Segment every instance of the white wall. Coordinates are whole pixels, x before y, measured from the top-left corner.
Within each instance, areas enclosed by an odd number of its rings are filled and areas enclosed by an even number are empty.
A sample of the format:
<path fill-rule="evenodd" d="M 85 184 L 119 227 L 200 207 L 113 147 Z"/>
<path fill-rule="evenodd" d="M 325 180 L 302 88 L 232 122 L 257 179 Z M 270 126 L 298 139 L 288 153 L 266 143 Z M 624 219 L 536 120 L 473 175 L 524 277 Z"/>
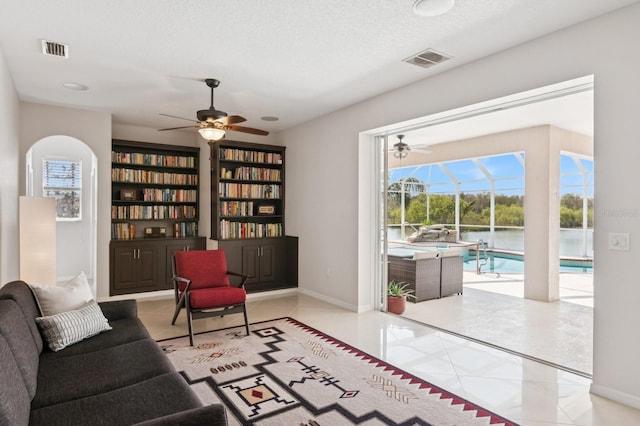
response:
<path fill-rule="evenodd" d="M 98 194 L 97 217 L 97 259 L 96 288 L 98 297 L 108 295 L 109 281 L 109 265 L 108 261 L 110 233 L 110 207 L 111 185 L 110 179 L 111 161 L 111 115 L 106 113 L 51 106 L 22 102 L 20 106 L 20 153 L 19 158 L 20 194 L 25 194 L 26 188 L 26 172 L 25 166 L 26 154 L 33 144 L 46 137 L 56 135 L 66 135 L 82 141 L 92 149 L 98 160 L 98 168 L 97 190 Z M 58 259 L 68 251 L 63 249 L 57 255 Z"/>
<path fill-rule="evenodd" d="M 593 74 L 595 83 L 595 192 L 597 198 L 594 241 L 595 261 L 594 392 L 640 407 L 640 373 L 636 365 L 640 356 L 640 340 L 628 334 L 629 325 L 640 323 L 638 272 L 632 267 L 640 254 L 640 191 L 633 190 L 633 182 L 640 181 L 640 168 L 637 164 L 640 152 L 640 56 L 634 53 L 636 41 L 640 39 L 640 5 L 636 4 L 608 15 L 547 36 L 369 100 L 283 132 L 279 139 L 287 148 L 287 233 L 300 236 L 300 290 L 356 309 L 372 300 L 359 294 L 374 284 L 371 280 L 371 264 L 359 264 L 359 250 L 366 251 L 369 247 L 358 247 L 358 221 L 371 219 L 370 186 L 376 182 L 366 182 L 368 163 L 358 159 L 371 155 L 372 146 L 359 142 L 360 132 Z M 609 232 L 628 232 L 632 238 L 629 252 L 608 251 L 606 239 Z"/>
<path fill-rule="evenodd" d="M 19 137 L 18 133 L 19 125 L 19 101 L 3 55 L 2 49 L 0 47 L 0 287 L 8 282 L 19 278 L 19 257 L 18 218 L 18 201 L 19 191 L 18 187 L 19 177 L 18 173 L 19 157 Z"/>

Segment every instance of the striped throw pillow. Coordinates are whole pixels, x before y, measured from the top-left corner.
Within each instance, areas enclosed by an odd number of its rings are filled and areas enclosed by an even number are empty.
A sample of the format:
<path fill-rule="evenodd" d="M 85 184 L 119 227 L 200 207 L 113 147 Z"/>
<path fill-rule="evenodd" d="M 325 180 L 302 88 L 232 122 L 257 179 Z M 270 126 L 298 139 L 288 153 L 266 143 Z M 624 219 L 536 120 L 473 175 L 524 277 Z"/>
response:
<path fill-rule="evenodd" d="M 104 331 L 112 329 L 97 303 L 92 300 L 81 308 L 44 317 L 39 317 L 35 319 L 45 340 L 52 351 L 58 351 L 68 346 Z"/>

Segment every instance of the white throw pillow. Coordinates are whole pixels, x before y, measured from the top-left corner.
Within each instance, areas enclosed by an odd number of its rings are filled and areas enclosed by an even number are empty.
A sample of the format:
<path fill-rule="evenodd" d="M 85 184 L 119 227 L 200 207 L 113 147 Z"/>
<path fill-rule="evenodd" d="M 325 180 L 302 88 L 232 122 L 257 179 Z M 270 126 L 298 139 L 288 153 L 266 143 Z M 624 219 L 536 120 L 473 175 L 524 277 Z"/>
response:
<path fill-rule="evenodd" d="M 80 272 L 78 275 L 68 282 L 57 285 L 29 284 L 35 296 L 41 312 L 41 316 L 48 316 L 80 308 L 85 305 L 90 301 L 94 300 L 91 290 L 84 272 Z"/>
<path fill-rule="evenodd" d="M 58 351 L 70 345 L 100 333 L 100 332 L 112 329 L 97 303 L 93 300 L 79 309 L 60 313 L 51 316 L 39 317 L 35 319 L 49 348 L 53 351 Z"/>

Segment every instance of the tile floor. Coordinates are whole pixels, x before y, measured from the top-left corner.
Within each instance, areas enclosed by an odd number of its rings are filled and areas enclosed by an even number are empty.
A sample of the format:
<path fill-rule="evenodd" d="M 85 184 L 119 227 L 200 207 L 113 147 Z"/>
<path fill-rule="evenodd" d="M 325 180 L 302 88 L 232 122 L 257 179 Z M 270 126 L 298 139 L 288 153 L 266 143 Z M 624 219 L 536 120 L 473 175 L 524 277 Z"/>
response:
<path fill-rule="evenodd" d="M 535 426 L 548 425 L 640 425 L 640 411 L 612 402 L 589 393 L 590 379 L 561 370 L 438 330 L 399 316 L 375 311 L 358 314 L 301 294 L 293 293 L 274 296 L 251 295 L 248 305 L 250 322 L 255 322 L 289 316 L 407 371 L 445 389 L 523 425 Z M 140 299 L 138 306 L 140 317 L 154 338 L 159 339 L 186 334 L 186 320 L 183 312 L 174 327 L 169 324 L 173 313 L 173 300 L 165 299 Z M 241 325 L 242 315 L 232 315 L 221 319 L 198 320 L 194 323 L 196 331 Z"/>
<path fill-rule="evenodd" d="M 524 290 L 523 275 L 512 275 L 478 274 L 464 272 L 464 297 L 458 295 L 415 303 L 408 303 L 404 317 L 450 331 L 536 358 L 588 375 L 592 375 L 593 343 L 593 283 L 591 274 L 562 274 L 560 280 L 560 301 L 546 303 L 523 299 Z"/>

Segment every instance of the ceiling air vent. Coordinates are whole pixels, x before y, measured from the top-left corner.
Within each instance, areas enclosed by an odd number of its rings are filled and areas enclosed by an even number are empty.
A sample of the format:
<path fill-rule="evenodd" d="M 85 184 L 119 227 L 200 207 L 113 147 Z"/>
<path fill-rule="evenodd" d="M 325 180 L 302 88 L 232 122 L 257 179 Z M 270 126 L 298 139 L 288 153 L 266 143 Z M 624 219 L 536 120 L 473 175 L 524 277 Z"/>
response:
<path fill-rule="evenodd" d="M 448 60 L 452 58 L 445 55 L 437 52 L 431 49 L 426 49 L 428 50 L 423 51 L 404 60 L 406 62 L 426 68 L 429 68 L 433 66 Z"/>
<path fill-rule="evenodd" d="M 46 55 L 68 58 L 69 54 L 69 49 L 68 45 L 63 44 L 46 40 L 41 40 L 42 53 Z"/>

